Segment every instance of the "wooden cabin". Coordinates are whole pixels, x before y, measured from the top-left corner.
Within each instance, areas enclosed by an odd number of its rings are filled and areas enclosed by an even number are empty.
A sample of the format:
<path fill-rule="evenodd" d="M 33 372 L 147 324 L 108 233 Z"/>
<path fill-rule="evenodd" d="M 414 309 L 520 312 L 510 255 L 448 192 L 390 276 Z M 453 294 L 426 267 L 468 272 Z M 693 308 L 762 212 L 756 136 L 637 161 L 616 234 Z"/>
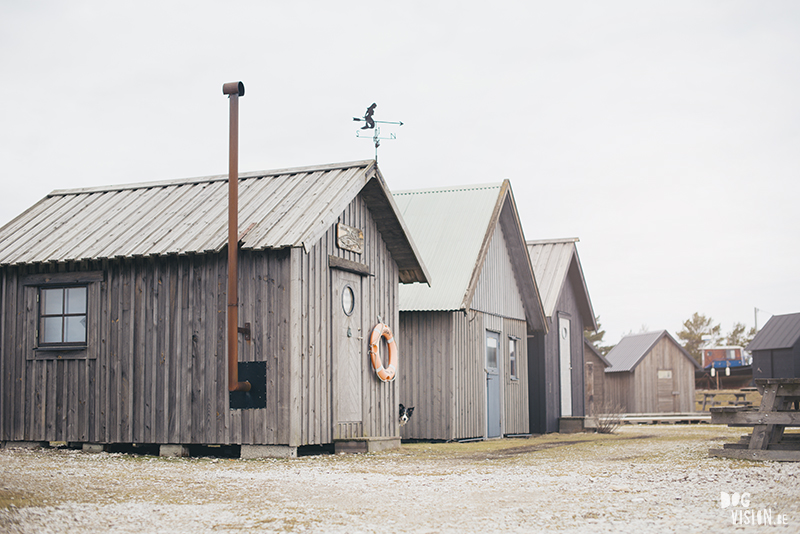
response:
<path fill-rule="evenodd" d="M 756 335 L 746 348 L 752 355 L 753 378 L 800 378 L 800 313 L 772 316 Z"/>
<path fill-rule="evenodd" d="M 400 322 L 396 331 L 401 355 L 400 377 L 402 385 L 400 402 L 415 409 L 413 416 L 401 430 L 403 439 L 452 440 L 487 438 L 529 433 L 528 401 L 527 336 L 533 332 L 547 332 L 543 313 L 510 183 L 506 181 L 494 184 L 395 192 L 394 198 L 432 276 L 432 284 L 400 287 Z"/>
<path fill-rule="evenodd" d="M 585 417 L 584 346 L 584 329 L 597 330 L 597 324 L 577 250 L 577 238 L 561 239 L 527 241 L 527 248 L 541 295 L 549 330 L 546 335 L 535 334 L 528 340 L 528 356 L 531 387 L 530 408 L 530 432 L 543 433 L 559 431 L 563 422 L 573 418 Z"/>
<path fill-rule="evenodd" d="M 611 366 L 610 362 L 606 359 L 588 339 L 584 338 L 584 356 L 585 362 L 584 366 L 585 374 L 584 382 L 585 386 L 584 405 L 584 413 L 588 416 L 605 413 L 608 413 L 609 409 L 606 402 L 605 385 L 605 369 Z"/>
<path fill-rule="evenodd" d="M 239 257 L 238 261 L 239 369 L 247 364 L 255 375 L 253 405 L 234 406 L 227 384 L 226 350 L 227 212 L 227 176 L 55 191 L 0 229 L 0 441 L 63 441 L 84 444 L 241 445 L 241 456 L 293 456 L 300 446 L 335 444 L 337 449 L 370 450 L 399 445 L 398 383 L 378 381 L 369 363 L 367 339 L 379 316 L 396 324 L 399 319 L 398 283 L 427 282 L 429 276 L 375 161 L 241 174 L 239 182 Z"/>
<path fill-rule="evenodd" d="M 695 390 L 694 373 L 700 366 L 690 354 L 665 330 L 625 336 L 605 357 L 612 365 L 605 369 L 606 377 L 606 399 L 609 404 L 622 413 L 690 413 L 695 411 Z"/>

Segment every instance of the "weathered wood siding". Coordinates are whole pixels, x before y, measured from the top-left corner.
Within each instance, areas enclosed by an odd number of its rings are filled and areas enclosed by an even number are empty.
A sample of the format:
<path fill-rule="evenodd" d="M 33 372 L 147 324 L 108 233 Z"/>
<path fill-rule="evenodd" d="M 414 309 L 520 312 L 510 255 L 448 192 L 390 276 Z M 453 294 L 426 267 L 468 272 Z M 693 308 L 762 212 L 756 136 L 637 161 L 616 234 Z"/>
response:
<path fill-rule="evenodd" d="M 569 276 L 563 285 L 552 317 L 548 317 L 549 329 L 543 340 L 533 343 L 529 342 L 529 358 L 534 369 L 539 370 L 531 379 L 531 388 L 539 391 L 531 396 L 537 400 L 530 404 L 530 431 L 536 433 L 556 432 L 559 428 L 558 420 L 561 414 L 558 316 L 570 319 L 570 338 L 572 374 L 572 398 L 573 416 L 584 416 L 584 360 L 583 337 L 584 324 L 578 304 L 573 277 Z M 542 337 L 537 332 L 532 338 Z"/>
<path fill-rule="evenodd" d="M 586 391 L 584 396 L 585 400 L 585 415 L 591 415 L 599 413 L 603 413 L 610 408 L 606 406 L 605 385 L 605 364 L 594 354 L 589 350 L 584 350 L 585 363 L 584 367 L 585 373 L 585 383 Z"/>
<path fill-rule="evenodd" d="M 397 302 L 398 271 L 360 195 L 341 215 L 340 222 L 364 229 L 366 249 L 361 257 L 336 247 L 333 227 L 308 253 L 299 249 L 240 253 L 240 323 L 251 322 L 254 339 L 248 344 L 240 337 L 240 361 L 267 361 L 267 409 L 228 410 L 225 345 L 227 261 L 223 254 L 156 257 L 0 268 L 0 330 L 0 440 L 97 442 L 101 443 L 256 444 L 300 445 L 331 442 L 331 333 L 328 329 L 331 310 L 329 254 L 368 264 L 374 276 L 363 277 L 364 296 L 364 434 L 368 436 L 397 436 L 397 383 L 381 383 L 370 370 L 367 349 L 368 332 L 379 314 L 392 325 L 399 322 Z M 56 272 L 100 272 L 102 280 L 89 283 L 88 348 L 85 354 L 70 359 L 68 354 L 34 352 L 34 337 L 37 318 L 36 285 L 22 285 L 29 275 Z"/>
<path fill-rule="evenodd" d="M 399 378 L 392 382 L 381 382 L 372 370 L 368 352 L 369 336 L 379 317 L 396 332 L 400 321 L 398 298 L 399 270 L 386 245 L 364 200 L 359 194 L 344 212 L 338 222 L 364 230 L 365 251 L 359 254 L 336 247 L 335 224 L 331 228 L 324 239 L 329 254 L 367 265 L 371 274 L 362 278 L 362 290 L 363 300 L 361 337 L 363 337 L 363 356 L 362 391 L 364 395 L 363 404 L 363 435 L 370 437 L 399 437 L 398 411 L 399 403 L 398 396 Z M 327 315 L 321 314 L 313 321 L 306 321 L 308 328 L 304 331 L 303 358 L 315 352 L 315 348 L 331 343 L 331 336 L 321 334 L 327 327 L 325 323 L 332 312 L 328 311 Z M 318 287 L 320 292 L 324 286 L 330 288 L 330 272 L 326 282 L 320 280 L 302 285 L 304 287 Z M 386 365 L 387 352 L 386 345 L 383 341 L 381 351 Z M 311 299 L 311 302 L 323 301 L 331 305 L 331 298 L 327 296 L 323 299 Z M 313 427 L 325 428 L 325 424 L 312 423 Z M 330 416 L 321 413 L 318 418 Z M 302 413 L 311 413 L 304 409 Z M 321 256 L 318 261 L 325 261 Z"/>
<path fill-rule="evenodd" d="M 487 411 L 485 358 L 486 330 L 501 333 L 499 361 L 502 384 L 502 433 L 507 434 L 528 433 L 529 423 L 528 407 L 527 326 L 524 310 L 499 224 L 494 233 L 474 295 L 473 307 L 470 311 L 404 312 L 400 314 L 399 340 L 401 355 L 400 374 L 401 402 L 407 406 L 415 406 L 415 412 L 409 423 L 401 429 L 403 439 L 466 439 L 487 436 Z M 510 378 L 508 336 L 518 338 L 518 379 Z"/>
<path fill-rule="evenodd" d="M 624 413 L 693 412 L 695 389 L 694 375 L 695 367 L 673 342 L 664 336 L 642 359 L 631 372 L 614 372 L 605 374 L 605 389 L 607 401 Z M 672 375 L 671 382 L 659 384 L 658 370 L 670 370 Z M 671 398 L 671 402 L 659 404 L 659 389 Z M 676 394 L 672 395 L 673 390 Z"/>
<path fill-rule="evenodd" d="M 400 402 L 409 407 L 413 406 L 415 410 L 409 422 L 401 428 L 400 437 L 407 439 L 412 438 L 442 440 L 452 439 L 454 435 L 455 373 L 453 359 L 453 312 L 401 312 L 397 338 L 400 358 L 399 370 Z"/>
<path fill-rule="evenodd" d="M 499 224 L 495 227 L 470 308 L 504 317 L 512 318 L 526 321 L 525 311 L 511 263 L 501 225 Z"/>
<path fill-rule="evenodd" d="M 664 336 L 633 370 L 633 376 L 632 380 L 633 390 L 632 408 L 634 413 L 674 412 L 685 413 L 694 411 L 694 403 L 695 389 L 694 374 L 695 368 L 692 364 L 676 345 Z M 671 388 L 666 392 L 672 396 L 672 402 L 667 406 L 659 405 L 659 388 L 664 386 L 658 383 L 664 380 L 658 378 L 658 370 L 671 370 Z"/>
<path fill-rule="evenodd" d="M 504 369 L 503 373 L 505 384 L 504 426 L 503 430 L 505 434 L 527 434 L 530 428 L 529 423 L 529 405 L 528 398 L 529 394 L 528 377 L 527 346 L 527 324 L 525 320 L 509 319 L 503 319 L 503 332 L 505 336 L 502 341 Z M 517 367 L 517 378 L 511 378 L 509 344 L 509 339 L 512 335 L 517 341 L 516 355 Z"/>
<path fill-rule="evenodd" d="M 633 400 L 633 381 L 632 373 L 628 372 L 605 373 L 605 387 L 606 401 L 609 413 L 634 413 Z"/>

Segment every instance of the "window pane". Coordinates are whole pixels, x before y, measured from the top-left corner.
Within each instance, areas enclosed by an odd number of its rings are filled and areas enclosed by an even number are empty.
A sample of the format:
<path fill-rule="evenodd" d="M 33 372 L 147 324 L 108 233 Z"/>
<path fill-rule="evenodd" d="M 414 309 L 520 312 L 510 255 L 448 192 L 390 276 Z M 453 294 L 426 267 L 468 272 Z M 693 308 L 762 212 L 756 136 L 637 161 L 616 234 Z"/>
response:
<path fill-rule="evenodd" d="M 78 287 L 76 288 L 66 288 L 66 308 L 65 313 L 70 314 L 86 314 L 87 287 Z"/>
<path fill-rule="evenodd" d="M 63 339 L 62 336 L 62 327 L 63 329 L 62 317 L 46 317 L 42 319 L 40 337 L 40 342 L 45 343 L 61 343 Z"/>
<path fill-rule="evenodd" d="M 486 337 L 487 347 L 487 367 L 494 369 L 498 368 L 497 359 L 497 339 L 490 334 Z"/>
<path fill-rule="evenodd" d="M 517 378 L 517 371 L 516 348 L 516 340 L 512 338 L 509 338 L 509 348 L 510 370 L 510 374 L 512 378 Z"/>
<path fill-rule="evenodd" d="M 48 315 L 58 315 L 63 313 L 63 300 L 64 290 L 61 288 L 57 289 L 45 289 L 41 290 L 41 309 L 43 314 Z"/>
<path fill-rule="evenodd" d="M 78 317 L 66 317 L 65 319 L 66 333 L 64 341 L 69 343 L 72 342 L 86 342 L 86 316 L 80 316 Z"/>

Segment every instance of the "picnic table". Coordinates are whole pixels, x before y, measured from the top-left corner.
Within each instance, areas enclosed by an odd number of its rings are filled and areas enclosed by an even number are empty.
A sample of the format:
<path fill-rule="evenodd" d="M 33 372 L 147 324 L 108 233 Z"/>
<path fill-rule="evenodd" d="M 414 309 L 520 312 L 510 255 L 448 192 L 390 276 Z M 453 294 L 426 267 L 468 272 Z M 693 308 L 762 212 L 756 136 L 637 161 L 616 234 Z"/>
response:
<path fill-rule="evenodd" d="M 707 405 L 714 406 L 719 403 L 714 401 L 716 393 L 710 393 L 704 392 L 703 394 L 704 396 L 701 411 L 706 411 Z"/>
<path fill-rule="evenodd" d="M 761 405 L 757 408 L 746 406 L 722 406 L 710 408 L 712 424 L 726 424 L 732 427 L 753 427 L 752 433 L 743 437 L 738 443 L 725 444 L 723 449 L 709 449 L 710 456 L 745 459 L 784 461 L 800 461 L 800 434 L 785 434 L 787 427 L 800 427 L 800 378 L 787 378 L 785 379 L 756 379 L 755 383 L 762 396 Z"/>

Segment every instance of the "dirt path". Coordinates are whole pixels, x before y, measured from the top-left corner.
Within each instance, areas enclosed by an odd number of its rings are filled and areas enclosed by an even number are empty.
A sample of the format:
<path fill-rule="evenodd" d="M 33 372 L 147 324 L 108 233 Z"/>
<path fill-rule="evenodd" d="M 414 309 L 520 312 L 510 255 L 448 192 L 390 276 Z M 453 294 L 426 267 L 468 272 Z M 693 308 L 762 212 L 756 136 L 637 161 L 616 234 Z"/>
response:
<path fill-rule="evenodd" d="M 731 532 L 741 527 L 755 532 L 766 526 L 734 524 L 734 518 L 788 522 L 780 532 L 800 532 L 800 464 L 759 463 L 706 457 L 708 449 L 736 439 L 742 431 L 713 425 L 625 426 L 615 435 L 580 434 L 459 444 L 406 444 L 400 450 L 364 455 L 317 456 L 280 460 L 179 459 L 102 453 L 92 454 L 60 449 L 34 450 L 0 449 L 0 533 L 56 533 L 349 532 L 637 532 Z M 738 496 L 747 492 L 747 502 L 720 508 L 721 493 Z"/>

